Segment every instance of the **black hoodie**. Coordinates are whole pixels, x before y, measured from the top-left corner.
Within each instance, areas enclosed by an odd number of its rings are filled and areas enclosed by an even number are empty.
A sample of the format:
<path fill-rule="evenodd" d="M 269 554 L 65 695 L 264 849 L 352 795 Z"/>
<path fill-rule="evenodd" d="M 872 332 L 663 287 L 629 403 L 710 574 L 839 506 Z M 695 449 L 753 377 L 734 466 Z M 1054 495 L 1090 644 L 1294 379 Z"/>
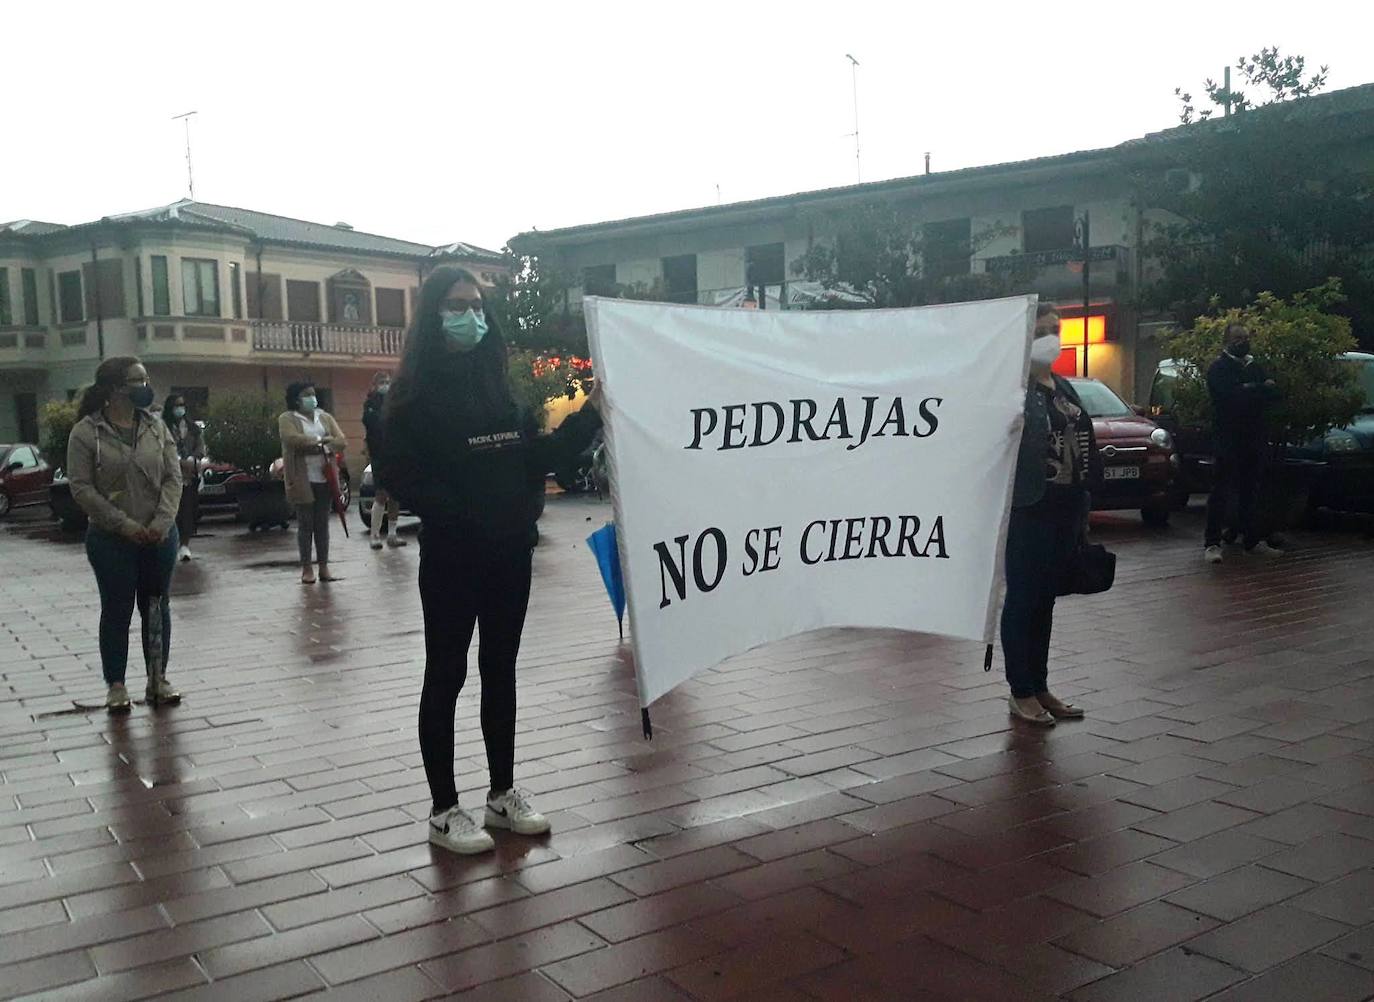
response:
<path fill-rule="evenodd" d="M 539 436 L 534 416 L 511 404 L 484 415 L 469 413 L 445 399 L 431 396 L 387 415 L 381 479 L 405 507 L 419 516 L 426 525 L 440 526 L 495 540 L 532 538 L 546 474 L 586 449 L 603 422 L 594 407 L 586 406 L 568 417 L 552 435 Z"/>
<path fill-rule="evenodd" d="M 1267 440 L 1266 412 L 1279 395 L 1275 388 L 1267 385 L 1268 375 L 1259 364 L 1249 359 L 1239 359 L 1224 351 L 1208 370 L 1206 381 L 1212 405 L 1216 445 L 1226 451 L 1260 448 Z"/>

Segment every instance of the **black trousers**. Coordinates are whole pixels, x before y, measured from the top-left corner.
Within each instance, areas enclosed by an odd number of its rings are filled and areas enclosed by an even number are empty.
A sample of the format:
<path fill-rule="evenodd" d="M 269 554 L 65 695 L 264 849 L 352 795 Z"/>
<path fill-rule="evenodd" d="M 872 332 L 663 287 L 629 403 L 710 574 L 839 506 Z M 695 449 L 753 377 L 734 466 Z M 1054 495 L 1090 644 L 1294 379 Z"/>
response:
<path fill-rule="evenodd" d="M 1234 500 L 1237 518 L 1234 528 L 1241 534 L 1246 550 L 1252 548 L 1260 541 L 1255 512 L 1263 466 L 1263 454 L 1258 448 L 1218 449 L 1214 462 L 1215 481 L 1207 505 L 1207 519 L 1204 546 L 1221 545 L 1230 503 Z"/>
<path fill-rule="evenodd" d="M 532 550 L 527 540 L 491 541 L 449 528 L 423 524 L 420 535 L 421 552 L 419 582 L 424 619 L 426 662 L 419 712 L 419 742 L 435 813 L 458 803 L 454 772 L 455 704 L 466 680 L 468 652 L 475 626 L 480 630 L 478 660 L 481 685 L 480 717 L 492 790 L 509 790 L 513 784 L 516 695 L 515 667 L 530 594 Z"/>
<path fill-rule="evenodd" d="M 182 545 L 189 545 L 190 539 L 194 536 L 196 527 L 198 503 L 198 485 L 195 480 L 191 480 L 184 484 L 176 518 L 176 524 Z"/>
<path fill-rule="evenodd" d="M 1048 495 L 1035 505 L 1011 510 L 1005 557 L 1006 592 L 1001 621 L 1001 636 L 1007 680 L 1013 697 L 1026 698 L 1047 693 L 1048 662 L 1057 587 L 1083 526 L 1082 502 Z"/>

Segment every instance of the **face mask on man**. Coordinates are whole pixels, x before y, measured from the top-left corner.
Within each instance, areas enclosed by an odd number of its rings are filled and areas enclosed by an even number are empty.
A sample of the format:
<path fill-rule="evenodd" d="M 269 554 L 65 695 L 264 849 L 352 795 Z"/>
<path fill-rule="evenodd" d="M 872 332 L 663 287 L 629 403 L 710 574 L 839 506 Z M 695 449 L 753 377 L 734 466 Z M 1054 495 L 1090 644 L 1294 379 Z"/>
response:
<path fill-rule="evenodd" d="M 1058 358 L 1061 351 L 1060 341 L 1057 335 L 1045 335 L 1037 337 L 1033 340 L 1030 355 L 1031 369 L 1038 372 L 1044 372 L 1049 370 Z"/>
<path fill-rule="evenodd" d="M 488 325 L 484 312 L 469 309 L 462 311 L 443 310 L 440 314 L 442 325 L 448 344 L 454 349 L 461 352 L 470 351 L 478 345 L 488 331 Z"/>
<path fill-rule="evenodd" d="M 386 395 L 389 391 L 390 387 L 390 383 L 381 383 L 376 388 L 376 392 L 382 395 Z"/>
<path fill-rule="evenodd" d="M 313 412 L 317 406 L 317 398 L 312 395 L 310 396 L 301 396 L 298 401 L 298 406 L 301 411 L 306 412 Z"/>
<path fill-rule="evenodd" d="M 128 389 L 128 397 L 135 408 L 145 409 L 150 407 L 154 401 L 155 396 L 152 386 L 147 383 Z"/>
<path fill-rule="evenodd" d="M 1227 351 L 1234 357 L 1242 359 L 1249 355 L 1251 350 L 1251 342 L 1247 339 L 1233 341 Z"/>
<path fill-rule="evenodd" d="M 173 417 L 179 420 L 184 419 L 186 415 L 186 408 L 183 406 L 174 406 L 172 410 Z"/>

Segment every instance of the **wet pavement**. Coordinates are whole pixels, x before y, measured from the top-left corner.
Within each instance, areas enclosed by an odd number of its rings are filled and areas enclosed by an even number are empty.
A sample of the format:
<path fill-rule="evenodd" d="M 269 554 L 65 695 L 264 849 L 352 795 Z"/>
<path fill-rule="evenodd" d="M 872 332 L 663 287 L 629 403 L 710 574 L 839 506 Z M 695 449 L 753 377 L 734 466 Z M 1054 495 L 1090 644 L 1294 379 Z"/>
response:
<path fill-rule="evenodd" d="M 450 857 L 423 841 L 428 799 L 414 734 L 422 652 L 415 547 L 377 553 L 334 532 L 339 584 L 299 585 L 291 535 L 210 523 L 175 580 L 172 678 L 187 692 L 183 706 L 111 718 L 73 705 L 103 695 L 94 638 L 99 605 L 82 546 L 20 511 L 0 533 L 0 998 L 270 1000 L 328 991 L 330 999 L 635 1000 L 1221 1000 L 1367 999 L 1374 987 L 1374 542 L 1347 528 L 1297 536 L 1289 557 L 1268 563 L 1231 553 L 1219 569 L 1202 565 L 1196 513 L 1157 533 L 1128 516 L 1101 518 L 1096 534 L 1121 556 L 1116 589 L 1060 604 L 1051 684 L 1089 709 L 1088 720 L 1042 733 L 1011 724 L 999 675 L 982 673 L 980 646 L 887 632 L 826 631 L 757 650 L 692 681 L 654 707 L 655 740 L 642 740 L 633 683 L 585 536 L 610 515 L 607 504 L 562 496 L 548 504 L 522 661 L 517 777 L 555 824 L 543 840 L 501 834 L 488 857 Z M 485 782 L 474 676 L 459 706 L 458 766 L 464 803 L 478 804 Z"/>

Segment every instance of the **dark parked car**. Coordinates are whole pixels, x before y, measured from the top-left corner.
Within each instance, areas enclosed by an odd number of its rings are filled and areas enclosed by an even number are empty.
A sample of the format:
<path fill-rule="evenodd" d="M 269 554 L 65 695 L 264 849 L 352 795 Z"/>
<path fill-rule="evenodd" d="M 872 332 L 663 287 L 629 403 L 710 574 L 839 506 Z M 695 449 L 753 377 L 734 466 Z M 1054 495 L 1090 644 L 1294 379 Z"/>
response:
<path fill-rule="evenodd" d="M 223 485 L 230 477 L 238 473 L 231 465 L 210 462 L 200 475 L 198 491 L 197 525 L 202 517 L 212 514 L 232 514 L 238 505 L 235 498 L 227 494 Z M 82 531 L 87 527 L 86 513 L 71 499 L 69 483 L 63 470 L 58 469 L 52 483 L 51 496 L 47 499 L 54 516 L 66 531 Z"/>
<path fill-rule="evenodd" d="M 1366 512 L 1374 512 L 1374 354 L 1353 351 L 1340 357 L 1357 369 L 1364 392 L 1364 407 L 1351 423 L 1301 445 L 1284 446 L 1281 455 L 1283 482 L 1292 485 L 1301 507 Z M 1182 487 L 1190 493 L 1207 493 L 1212 487 L 1214 447 L 1210 428 L 1183 425 L 1173 412 L 1175 387 L 1182 365 L 1172 359 L 1159 362 L 1150 392 L 1150 413 L 1174 435 L 1180 454 Z"/>
<path fill-rule="evenodd" d="M 1171 434 L 1127 404 L 1111 388 L 1096 379 L 1069 379 L 1093 422 L 1093 429 L 1103 461 L 1103 480 L 1092 487 L 1093 510 L 1139 509 L 1145 523 L 1157 526 L 1166 525 L 1171 511 L 1180 499 L 1175 482 L 1178 463 Z"/>
<path fill-rule="evenodd" d="M 13 445 L 0 444 L 0 518 L 5 517 L 14 508 L 48 503 L 54 472 L 37 445 L 26 443 L 18 443 Z"/>

